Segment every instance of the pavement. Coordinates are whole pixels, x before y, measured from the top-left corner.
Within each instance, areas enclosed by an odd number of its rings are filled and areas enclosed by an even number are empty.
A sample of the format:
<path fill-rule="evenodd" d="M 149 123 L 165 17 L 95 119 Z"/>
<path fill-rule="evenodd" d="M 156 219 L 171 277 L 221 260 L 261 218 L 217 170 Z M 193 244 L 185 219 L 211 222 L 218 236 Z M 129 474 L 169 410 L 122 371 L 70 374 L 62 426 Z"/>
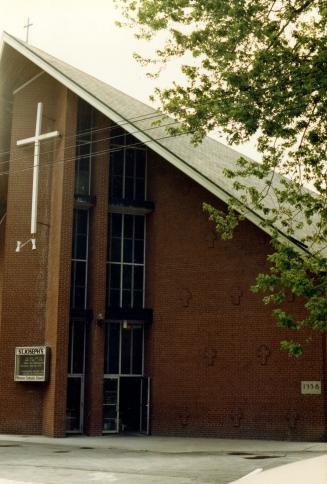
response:
<path fill-rule="evenodd" d="M 91 482 L 99 483 L 136 484 L 226 484 L 250 474 L 256 474 L 257 482 L 263 482 L 261 471 L 312 458 L 318 458 L 327 454 L 327 443 L 250 440 L 187 438 L 129 435 L 117 435 L 98 437 L 75 436 L 56 439 L 43 436 L 2 435 L 0 437 L 0 484 L 19 483 L 41 483 L 46 484 L 65 483 L 69 484 Z M 294 481 L 291 476 L 286 482 L 301 484 L 298 476 Z M 275 477 L 271 482 L 282 483 L 280 479 Z M 316 484 L 314 479 L 302 483 Z"/>

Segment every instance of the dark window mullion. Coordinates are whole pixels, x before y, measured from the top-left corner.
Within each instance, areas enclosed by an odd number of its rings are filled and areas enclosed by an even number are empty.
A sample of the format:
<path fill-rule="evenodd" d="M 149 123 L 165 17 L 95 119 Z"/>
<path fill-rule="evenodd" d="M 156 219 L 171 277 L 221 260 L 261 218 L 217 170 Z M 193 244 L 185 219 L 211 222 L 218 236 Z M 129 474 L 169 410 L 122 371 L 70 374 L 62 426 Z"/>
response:
<path fill-rule="evenodd" d="M 124 242 L 125 222 L 125 215 L 123 214 L 121 215 L 122 219 L 121 229 L 122 231 L 121 244 L 121 260 L 120 258 L 121 266 L 121 270 L 120 289 L 120 307 L 122 307 L 123 299 L 123 269 L 124 265 L 123 256 Z"/>

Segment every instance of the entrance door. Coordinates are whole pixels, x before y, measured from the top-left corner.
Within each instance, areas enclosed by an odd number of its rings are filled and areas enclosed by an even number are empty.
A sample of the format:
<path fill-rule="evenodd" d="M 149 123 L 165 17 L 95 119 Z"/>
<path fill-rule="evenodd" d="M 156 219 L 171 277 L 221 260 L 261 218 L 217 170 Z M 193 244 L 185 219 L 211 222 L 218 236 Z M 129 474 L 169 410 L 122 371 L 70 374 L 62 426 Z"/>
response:
<path fill-rule="evenodd" d="M 142 433 L 149 434 L 150 404 L 150 389 L 149 378 L 144 378 L 144 325 L 136 322 L 131 323 L 112 321 L 106 324 L 105 339 L 104 383 L 103 416 L 103 433 L 123 432 Z"/>
<path fill-rule="evenodd" d="M 72 320 L 70 324 L 69 350 L 68 361 L 67 397 L 66 418 L 66 433 L 83 433 L 84 407 L 85 355 L 86 325 L 84 320 Z"/>
<path fill-rule="evenodd" d="M 150 432 L 150 378 L 146 377 L 141 377 L 141 384 L 140 407 L 140 432 L 149 436 Z"/>
<path fill-rule="evenodd" d="M 103 384 L 103 431 L 107 433 L 118 433 L 120 429 L 119 409 L 120 391 L 119 392 L 120 384 L 120 377 L 111 377 L 109 378 L 105 378 Z"/>
<path fill-rule="evenodd" d="M 133 433 L 140 432 L 140 412 L 141 390 L 141 378 L 132 376 L 124 377 L 126 376 L 120 376 L 120 399 L 119 412 L 121 424 L 121 431 Z"/>
<path fill-rule="evenodd" d="M 69 376 L 67 384 L 67 399 L 66 422 L 66 431 L 70 433 L 82 433 L 83 431 L 84 397 L 84 378 L 81 376 Z"/>

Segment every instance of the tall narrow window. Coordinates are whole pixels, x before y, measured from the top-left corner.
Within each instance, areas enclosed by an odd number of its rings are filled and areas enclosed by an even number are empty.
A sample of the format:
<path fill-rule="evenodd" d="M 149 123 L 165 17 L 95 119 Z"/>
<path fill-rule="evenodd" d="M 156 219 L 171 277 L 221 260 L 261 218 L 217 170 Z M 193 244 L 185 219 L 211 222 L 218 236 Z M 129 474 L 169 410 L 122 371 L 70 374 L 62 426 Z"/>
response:
<path fill-rule="evenodd" d="M 108 307 L 143 308 L 144 284 L 144 268 L 145 216 L 141 215 L 133 215 L 121 213 L 113 213 L 109 215 L 109 222 L 108 227 L 109 231 L 108 258 L 108 272 L 107 295 Z"/>
<path fill-rule="evenodd" d="M 78 122 L 77 127 L 76 150 L 75 175 L 75 194 L 84 195 L 90 195 L 91 162 L 93 133 L 94 125 L 94 112 L 92 107 L 88 104 L 81 100 L 80 100 L 78 108 Z"/>
<path fill-rule="evenodd" d="M 72 259 L 71 295 L 71 308 L 76 309 L 86 309 L 87 305 L 87 274 L 88 252 L 88 235 L 89 215 L 87 210 L 83 209 L 74 209 L 73 236 Z"/>
<path fill-rule="evenodd" d="M 146 198 L 146 148 L 138 140 L 124 132 L 121 128 L 112 128 L 111 135 L 111 144 L 112 150 L 110 158 L 110 183 L 109 200 L 111 204 L 119 203 L 123 201 L 133 203 L 144 202 Z"/>

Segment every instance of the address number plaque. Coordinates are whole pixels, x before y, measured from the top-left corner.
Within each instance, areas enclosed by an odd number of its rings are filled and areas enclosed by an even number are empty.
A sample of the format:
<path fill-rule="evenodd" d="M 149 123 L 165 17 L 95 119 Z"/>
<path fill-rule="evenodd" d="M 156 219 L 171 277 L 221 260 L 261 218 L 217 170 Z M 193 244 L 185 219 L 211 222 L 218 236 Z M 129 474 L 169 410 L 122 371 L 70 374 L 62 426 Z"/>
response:
<path fill-rule="evenodd" d="M 301 381 L 301 393 L 303 394 L 307 394 L 320 395 L 321 393 L 321 381 Z"/>

